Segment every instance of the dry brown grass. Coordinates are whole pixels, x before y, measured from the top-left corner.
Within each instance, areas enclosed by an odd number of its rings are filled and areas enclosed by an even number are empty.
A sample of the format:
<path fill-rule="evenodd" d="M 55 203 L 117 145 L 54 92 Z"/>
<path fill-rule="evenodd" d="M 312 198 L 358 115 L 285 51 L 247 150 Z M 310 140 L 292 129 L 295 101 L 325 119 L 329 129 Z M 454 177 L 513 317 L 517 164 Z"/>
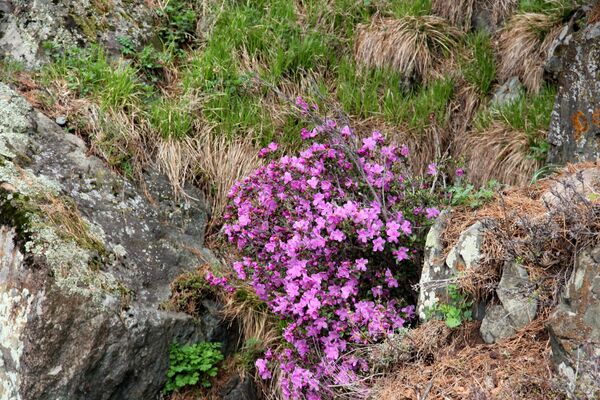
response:
<path fill-rule="evenodd" d="M 515 14 L 506 24 L 500 33 L 497 41 L 499 58 L 498 75 L 501 80 L 506 80 L 513 76 L 518 76 L 529 91 L 533 93 L 538 93 L 543 83 L 544 65 L 548 49 L 560 31 L 562 22 L 560 18 L 554 15 L 550 15 L 534 13 Z"/>
<path fill-rule="evenodd" d="M 473 12 L 473 7 L 476 0 L 456 0 L 452 1 L 442 0 L 432 0 L 431 7 L 433 14 L 444 18 L 448 20 L 452 26 L 458 27 L 465 31 L 469 31 Z"/>
<path fill-rule="evenodd" d="M 431 321 L 416 329 L 406 340 L 413 353 L 413 359 L 409 362 L 401 363 L 396 371 L 380 382 L 373 390 L 372 399 L 385 400 L 488 399 L 521 399 L 544 400 L 555 398 L 556 394 L 552 389 L 548 338 L 544 328 L 545 318 L 541 317 L 517 333 L 516 337 L 491 345 L 484 344 L 477 340 L 479 323 L 475 322 L 465 324 L 457 332 L 439 328 L 441 321 Z M 419 342 L 419 337 L 425 338 Z"/>
<path fill-rule="evenodd" d="M 380 67 L 390 67 L 407 77 L 416 79 L 427 78 L 436 62 L 445 56 L 451 56 L 452 50 L 457 47 L 462 37 L 462 32 L 449 24 L 444 18 L 433 16 L 409 16 L 399 19 L 374 19 L 370 25 L 359 25 L 354 51 L 356 60 L 362 65 Z"/>
<path fill-rule="evenodd" d="M 496 25 L 500 24 L 513 13 L 517 6 L 519 1 L 517 0 L 485 0 L 482 2 L 485 2 L 491 10 L 491 14 L 492 22 Z"/>
<path fill-rule="evenodd" d="M 196 161 L 196 153 L 193 147 L 193 142 L 189 137 L 181 140 L 175 139 L 163 139 L 158 139 L 156 154 L 156 164 L 161 172 L 167 176 L 175 193 L 185 195 L 183 188 L 185 184 L 193 177 L 193 168 Z"/>
<path fill-rule="evenodd" d="M 80 245 L 81 247 L 98 252 L 104 252 L 104 245 L 101 239 L 91 234 L 89 224 L 82 216 L 75 202 L 69 198 L 60 198 L 51 194 L 45 194 L 44 203 L 39 206 L 44 215 L 55 227 L 60 229 L 59 234 L 66 239 L 71 240 Z"/>
<path fill-rule="evenodd" d="M 203 130 L 199 136 L 186 142 L 190 149 L 192 156 L 193 173 L 200 177 L 200 182 L 211 208 L 211 217 L 208 228 L 213 228 L 219 225 L 227 203 L 227 194 L 234 183 L 249 174 L 261 165 L 261 161 L 258 157 L 257 152 L 250 137 L 229 140 L 225 137 L 216 135 L 209 131 Z"/>
<path fill-rule="evenodd" d="M 477 110 L 481 103 L 481 97 L 479 94 L 477 89 L 463 81 L 461 81 L 456 85 L 455 94 L 450 104 L 449 103 L 448 114 L 450 115 L 448 128 L 451 130 L 453 141 L 459 139 L 461 134 L 465 133 L 471 125 L 473 118 Z"/>
<path fill-rule="evenodd" d="M 456 137 L 454 152 L 457 157 L 463 156 L 467 159 L 466 168 L 470 181 L 477 185 L 483 185 L 490 180 L 494 179 L 503 183 L 511 185 L 525 185 L 529 183 L 534 173 L 542 166 L 543 162 L 530 157 L 530 141 L 524 132 L 512 130 L 507 125 L 498 122 L 481 132 L 466 132 Z"/>

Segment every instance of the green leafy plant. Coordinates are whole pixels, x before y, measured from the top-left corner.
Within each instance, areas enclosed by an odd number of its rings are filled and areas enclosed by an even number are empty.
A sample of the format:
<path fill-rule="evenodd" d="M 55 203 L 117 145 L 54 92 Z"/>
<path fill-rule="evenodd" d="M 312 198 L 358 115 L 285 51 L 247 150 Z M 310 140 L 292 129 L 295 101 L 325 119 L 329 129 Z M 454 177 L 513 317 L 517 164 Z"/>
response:
<path fill-rule="evenodd" d="M 196 27 L 197 13 L 189 3 L 183 0 L 172 0 L 166 4 L 164 8 L 157 10 L 158 16 L 164 20 L 163 24 L 158 31 L 160 38 L 167 44 L 171 43 L 179 47 L 189 42 L 193 39 Z"/>
<path fill-rule="evenodd" d="M 121 53 L 125 56 L 133 56 L 137 53 L 136 52 L 135 46 L 132 40 L 129 36 L 119 36 L 117 37 L 117 41 L 121 46 L 121 50 L 120 48 Z"/>
<path fill-rule="evenodd" d="M 491 180 L 484 186 L 475 191 L 474 185 L 470 184 L 462 185 L 464 184 L 456 184 L 452 187 L 449 190 L 452 196 L 451 203 L 454 206 L 465 205 L 471 208 L 478 208 L 493 199 L 499 184 L 496 180 Z"/>
<path fill-rule="evenodd" d="M 437 304 L 427 311 L 428 317 L 434 317 L 445 321 L 446 325 L 451 328 L 455 328 L 461 325 L 463 321 L 468 321 L 472 320 L 472 301 L 468 301 L 455 284 L 447 286 L 447 292 L 449 300 L 448 303 Z"/>
<path fill-rule="evenodd" d="M 225 358 L 220 350 L 221 343 L 200 342 L 194 345 L 181 346 L 175 343 L 171 346 L 170 355 L 170 365 L 167 374 L 167 381 L 164 390 L 167 394 L 181 389 L 187 386 L 192 386 L 200 384 L 204 387 L 211 387 L 210 378 L 215 377 L 218 371 L 217 364 Z"/>

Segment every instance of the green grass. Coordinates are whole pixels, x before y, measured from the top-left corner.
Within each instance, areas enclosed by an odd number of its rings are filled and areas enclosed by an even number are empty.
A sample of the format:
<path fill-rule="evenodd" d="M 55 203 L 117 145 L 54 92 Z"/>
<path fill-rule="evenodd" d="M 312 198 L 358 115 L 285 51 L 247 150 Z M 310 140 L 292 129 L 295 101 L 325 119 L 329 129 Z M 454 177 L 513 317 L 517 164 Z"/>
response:
<path fill-rule="evenodd" d="M 523 93 L 513 102 L 497 107 L 492 107 L 478 111 L 475 120 L 475 127 L 479 130 L 484 130 L 490 127 L 493 123 L 498 121 L 504 123 L 512 129 L 524 132 L 528 138 L 531 156 L 537 159 L 544 160 L 546 156 L 549 146 L 545 138 L 545 133 L 549 127 L 552 109 L 553 109 L 557 90 L 554 86 L 546 85 L 540 91 L 537 95 L 530 95 Z"/>
<path fill-rule="evenodd" d="M 438 124 L 443 125 L 447 120 L 447 107 L 454 93 L 454 83 L 451 78 L 447 77 L 446 78 L 438 79 L 427 86 L 423 87 L 416 93 L 404 99 L 404 106 L 400 108 L 404 111 L 400 115 L 402 119 L 408 122 L 409 129 L 413 131 L 421 131 L 430 124 L 430 115 L 433 114 Z"/>
<path fill-rule="evenodd" d="M 495 107 L 490 107 L 479 112 L 475 119 L 476 125 L 479 129 L 486 129 L 495 121 L 502 121 L 515 130 L 519 130 L 529 134 L 534 134 L 542 130 L 547 130 L 550 123 L 551 112 L 553 108 L 556 94 L 556 88 L 548 85 L 541 89 L 537 95 L 528 95 L 523 93 L 513 102 Z"/>
<path fill-rule="evenodd" d="M 431 12 L 431 0 L 394 0 L 390 2 L 390 8 L 392 13 L 395 17 L 400 18 L 404 16 L 416 16 L 429 15 Z"/>
<path fill-rule="evenodd" d="M 490 37 L 488 33 L 481 31 L 476 33 L 470 34 L 467 38 L 466 42 L 469 49 L 472 53 L 472 58 L 469 57 L 462 60 L 461 67 L 464 76 L 467 81 L 476 88 L 479 94 L 484 97 L 489 93 L 496 76 L 496 68 L 494 52 L 492 46 Z"/>
<path fill-rule="evenodd" d="M 366 118 L 377 116 L 390 123 L 397 124 L 406 124 L 410 130 L 419 132 L 429 125 L 430 121 L 429 116 L 433 113 L 440 124 L 446 120 L 446 108 L 454 93 L 454 82 L 449 78 L 435 80 L 429 85 L 417 87 L 416 91 L 407 94 L 401 76 L 393 71 L 381 69 L 367 69 L 363 71 L 358 71 L 354 62 L 349 59 L 342 59 L 337 69 L 338 77 L 336 94 L 345 112 L 359 118 Z"/>
<path fill-rule="evenodd" d="M 185 98 L 172 100 L 172 99 L 161 98 L 153 103 L 150 108 L 149 115 L 149 119 L 151 124 L 158 133 L 165 139 L 181 139 L 191 134 L 193 126 L 193 119 L 189 103 Z"/>
<path fill-rule="evenodd" d="M 413 0 L 367 1 L 343 0 L 306 2 L 300 6 L 293 0 L 228 0 L 211 11 L 216 18 L 210 34 L 199 48 L 195 48 L 195 26 L 198 15 L 191 3 L 185 0 L 173 0 L 159 15 L 164 23 L 158 32 L 165 48 L 157 49 L 150 46 L 136 50 L 126 36 L 119 39 L 123 54 L 130 62 L 111 61 L 99 47 L 82 50 L 76 49 L 57 57 L 56 62 L 43 73 L 47 81 L 65 77 L 70 88 L 81 96 L 93 98 L 104 109 L 141 110 L 155 130 L 164 138 L 179 139 L 192 134 L 194 118 L 185 101 L 160 99 L 153 85 L 160 85 L 166 67 L 177 69 L 182 96 L 200 101 L 199 115 L 218 132 L 231 138 L 250 135 L 261 145 L 274 140 L 293 146 L 299 142 L 299 120 L 290 113 L 279 115 L 276 121 L 265 101 L 272 93 L 258 81 L 264 81 L 276 87 L 300 81 L 308 74 L 315 77 L 320 86 L 319 91 L 324 98 L 337 98 L 346 112 L 361 118 L 377 117 L 391 123 L 407 124 L 412 129 L 419 130 L 429 123 L 429 115 L 432 111 L 440 120 L 444 118 L 445 107 L 452 94 L 452 84 L 436 82 L 407 95 L 401 76 L 391 71 L 379 70 L 358 71 L 352 56 L 352 42 L 358 23 L 368 23 L 375 13 L 386 16 L 421 15 L 429 13 L 431 0 Z M 337 83 L 333 94 L 329 90 L 332 81 Z M 293 93 L 310 98 L 313 93 Z"/>
<path fill-rule="evenodd" d="M 94 45 L 86 49 L 72 48 L 56 59 L 54 63 L 44 67 L 41 73 L 41 79 L 43 83 L 48 84 L 56 80 L 65 79 L 70 89 L 77 92 L 80 97 L 90 97 L 97 101 L 101 108 L 106 110 L 111 108 L 132 110 L 137 109 L 144 98 L 151 92 L 152 88 L 144 83 L 139 77 L 137 69 L 126 63 L 110 60 L 102 48 Z"/>
<path fill-rule="evenodd" d="M 336 69 L 337 79 L 337 89 L 336 94 L 345 112 L 360 118 L 367 118 L 371 116 L 393 116 L 401 112 L 403 95 L 402 84 L 402 77 L 393 71 L 380 69 L 367 69 L 359 71 L 354 61 L 348 57 L 341 60 Z"/>
<path fill-rule="evenodd" d="M 5 58 L 0 60 L 0 81 L 8 84 L 14 82 L 17 74 L 24 71 L 24 67 L 23 63 L 13 59 L 9 58 Z"/>
<path fill-rule="evenodd" d="M 548 14 L 553 14 L 557 13 L 561 14 L 569 11 L 575 7 L 576 1 L 572 0 L 520 0 L 519 3 L 518 10 L 521 12 L 537 13 Z"/>

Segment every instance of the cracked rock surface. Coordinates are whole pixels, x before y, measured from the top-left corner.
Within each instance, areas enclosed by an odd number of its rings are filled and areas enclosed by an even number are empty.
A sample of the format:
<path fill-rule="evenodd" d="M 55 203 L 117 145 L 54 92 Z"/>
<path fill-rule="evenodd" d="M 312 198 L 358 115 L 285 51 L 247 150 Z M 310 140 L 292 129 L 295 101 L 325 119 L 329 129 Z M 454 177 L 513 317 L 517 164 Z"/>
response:
<path fill-rule="evenodd" d="M 218 305 L 206 310 L 206 315 L 196 320 L 184 314 L 162 311 L 159 305 L 169 297 L 169 283 L 181 273 L 195 268 L 211 257 L 203 242 L 207 214 L 203 202 L 175 201 L 167 179 L 156 172 L 148 171 L 146 194 L 123 178 L 110 171 L 99 159 L 88 155 L 84 143 L 35 110 L 21 96 L 0 82 L 0 400 L 153 399 L 158 397 L 164 384 L 170 344 L 174 341 L 185 343 L 206 340 L 227 342 L 229 335 L 218 317 Z M 187 190 L 195 198 L 203 198 L 192 187 Z"/>

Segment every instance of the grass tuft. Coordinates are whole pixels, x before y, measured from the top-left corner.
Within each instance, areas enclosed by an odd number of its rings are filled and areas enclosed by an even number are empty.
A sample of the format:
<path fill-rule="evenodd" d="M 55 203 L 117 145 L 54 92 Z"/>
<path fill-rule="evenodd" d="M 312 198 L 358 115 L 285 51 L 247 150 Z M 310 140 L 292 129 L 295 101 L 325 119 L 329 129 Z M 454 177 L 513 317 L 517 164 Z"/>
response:
<path fill-rule="evenodd" d="M 537 95 L 527 95 L 523 93 L 516 101 L 497 107 L 488 108 L 479 112 L 475 118 L 475 132 L 468 132 L 457 140 L 458 148 L 458 154 L 464 155 L 468 160 L 467 171 L 473 182 L 481 185 L 490 180 L 494 179 L 506 184 L 523 185 L 530 183 L 531 178 L 542 165 L 545 160 L 548 147 L 546 140 L 546 133 L 549 126 L 551 113 L 556 95 L 555 87 L 544 86 Z"/>
<path fill-rule="evenodd" d="M 42 82 L 48 85 L 55 81 L 65 79 L 69 89 L 76 92 L 81 97 L 92 97 L 105 110 L 113 108 L 118 109 L 137 110 L 144 98 L 148 95 L 152 88 L 142 82 L 138 75 L 138 70 L 126 62 L 111 61 L 105 52 L 101 47 L 95 45 L 85 49 L 73 48 L 60 55 L 54 63 L 47 66 L 42 70 Z"/>
<path fill-rule="evenodd" d="M 179 140 L 185 138 L 191 133 L 193 125 L 193 118 L 191 114 L 191 108 L 188 100 L 184 98 L 172 99 L 162 97 L 150 106 L 149 117 L 151 125 L 160 135 L 164 139 L 170 139 Z"/>
<path fill-rule="evenodd" d="M 499 67 L 498 71 L 500 79 L 506 80 L 513 76 L 518 76 L 529 91 L 536 94 L 542 86 L 543 80 L 544 65 L 547 52 L 552 43 L 560 31 L 562 20 L 561 16 L 537 13 L 521 13 L 513 16 L 502 30 L 499 37 Z"/>
<path fill-rule="evenodd" d="M 450 2 L 446 0 L 431 0 L 432 6 L 431 4 L 432 13 L 448 20 L 451 25 L 459 28 L 467 32 L 471 26 L 471 22 L 475 0 L 455 0 Z"/>
<path fill-rule="evenodd" d="M 386 67 L 392 68 L 408 79 L 420 80 L 429 76 L 434 65 L 444 56 L 448 57 L 461 41 L 462 34 L 458 29 L 448 24 L 445 19 L 434 16 L 409 16 L 398 19 L 376 19 L 369 25 L 359 25 L 354 51 L 356 60 L 362 65 L 381 68 Z"/>
<path fill-rule="evenodd" d="M 464 58 L 461 64 L 463 74 L 466 81 L 476 88 L 480 96 L 484 97 L 489 93 L 496 76 L 496 66 L 495 57 L 491 42 L 491 37 L 485 32 L 481 31 L 468 35 L 467 40 L 466 39 L 469 56 Z"/>

